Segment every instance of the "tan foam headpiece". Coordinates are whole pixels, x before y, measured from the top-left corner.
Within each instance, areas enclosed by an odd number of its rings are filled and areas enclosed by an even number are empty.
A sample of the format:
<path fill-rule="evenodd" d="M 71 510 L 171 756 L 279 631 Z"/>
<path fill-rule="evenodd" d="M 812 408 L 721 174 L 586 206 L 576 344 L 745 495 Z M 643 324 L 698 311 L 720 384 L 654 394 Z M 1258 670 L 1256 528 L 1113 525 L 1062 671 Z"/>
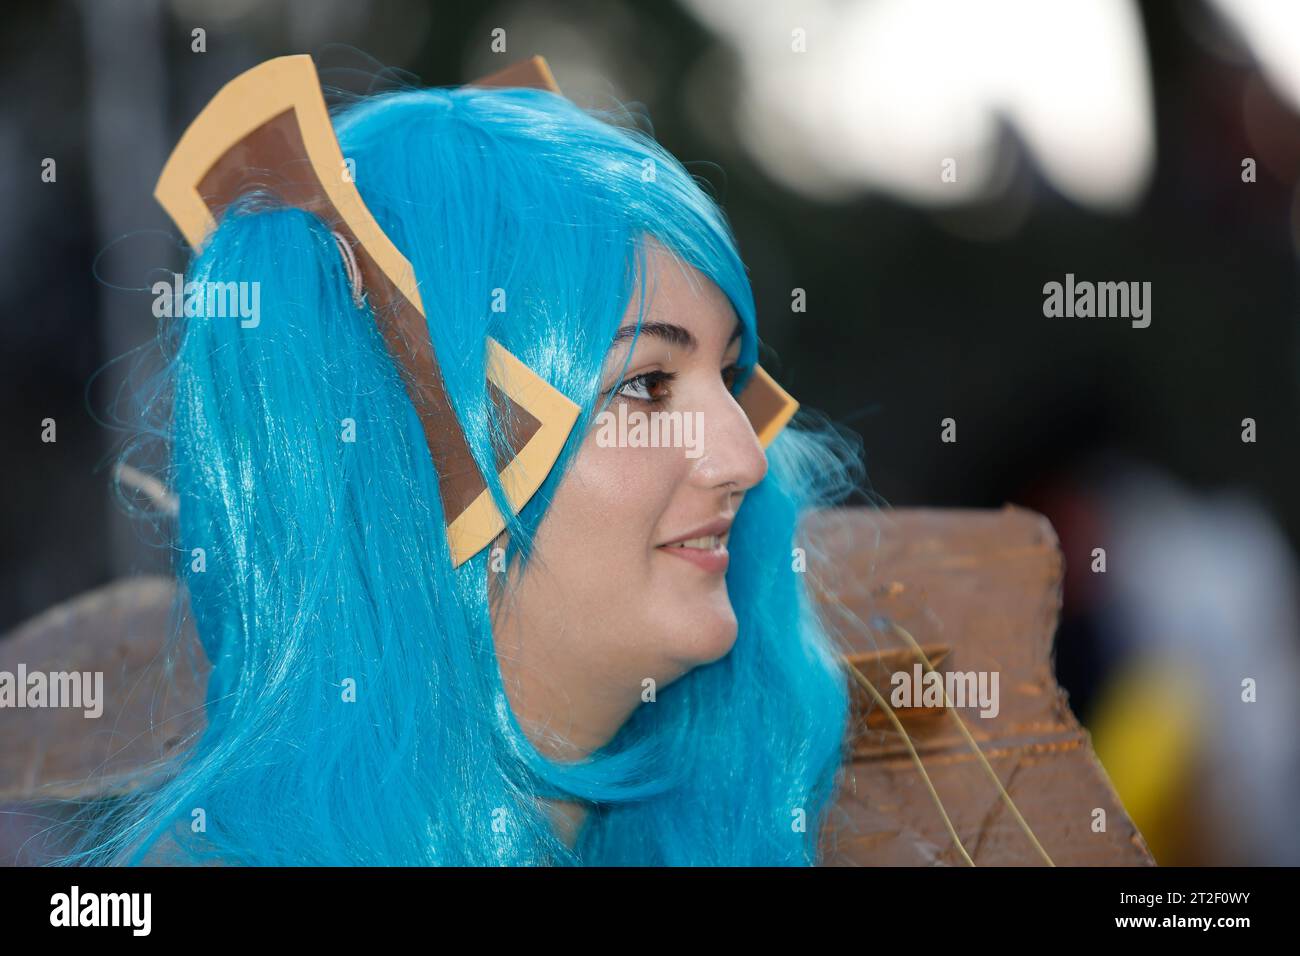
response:
<path fill-rule="evenodd" d="M 196 251 L 216 227 L 217 217 L 243 194 L 271 187 L 286 204 L 318 214 L 334 231 L 358 303 L 363 291 L 419 416 L 440 481 L 452 561 L 457 567 L 489 544 L 505 527 L 448 399 L 430 338 L 413 268 L 371 216 L 351 178 L 332 125 L 311 56 L 297 54 L 267 61 L 228 82 L 187 129 L 162 171 L 154 195 Z M 497 457 L 497 471 L 511 508 L 517 514 L 541 485 L 561 453 L 580 409 L 499 344 L 488 338 L 488 390 L 502 421 L 511 423 L 511 442 Z M 796 412 L 798 404 L 760 368 L 756 368 L 739 400 L 765 448 Z M 533 57 L 475 82 L 477 86 L 539 88 L 560 93 L 543 58 Z"/>

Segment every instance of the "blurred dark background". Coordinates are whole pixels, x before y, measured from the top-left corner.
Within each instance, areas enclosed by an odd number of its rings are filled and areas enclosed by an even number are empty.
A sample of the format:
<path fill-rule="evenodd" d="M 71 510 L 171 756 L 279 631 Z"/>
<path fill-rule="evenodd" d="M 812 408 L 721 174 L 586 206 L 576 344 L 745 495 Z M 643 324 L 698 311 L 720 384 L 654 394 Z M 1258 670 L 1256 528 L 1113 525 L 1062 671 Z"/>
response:
<path fill-rule="evenodd" d="M 568 96 L 587 106 L 642 103 L 661 142 L 709 184 L 730 215 L 752 276 L 772 369 L 795 396 L 862 435 L 872 493 L 891 506 L 987 508 L 1011 502 L 1046 513 L 1060 536 L 1068 567 L 1057 660 L 1060 679 L 1159 862 L 1300 863 L 1298 720 L 1300 494 L 1300 370 L 1296 299 L 1300 125 L 1300 5 L 1223 0 L 1168 3 L 896 2 L 529 2 L 102 0 L 57 3 L 9 2 L 0 87 L 0 385 L 5 494 L 0 497 L 0 632 L 109 579 L 165 567 L 158 543 L 127 520 L 112 490 L 113 456 L 124 433 L 108 426 L 155 329 L 149 284 L 184 264 L 183 244 L 151 194 L 158 172 L 183 128 L 226 80 L 272 55 L 312 52 L 327 85 L 358 93 L 396 82 L 455 85 L 540 52 Z M 1079 280 L 1151 282 L 1151 326 L 1134 329 L 1126 318 L 1045 318 L 1043 286 L 1070 273 Z M 1152 685 L 1185 671 L 1197 691 L 1166 707 Z M 1193 791 L 1205 808 L 1188 823 L 1166 812 Z M 1239 701 L 1243 677 L 1261 682 L 1256 704 Z M 956 419 L 957 442 L 941 442 L 941 420 Z M 57 422 L 57 443 L 40 440 L 45 418 Z M 1107 549 L 1107 572 L 1092 570 L 1096 547 Z M 1256 421 L 1257 440 L 1242 441 L 1244 418 Z M 794 289 L 805 291 L 806 312 L 791 310 Z M 495 29 L 504 30 L 506 53 L 492 52 Z"/>

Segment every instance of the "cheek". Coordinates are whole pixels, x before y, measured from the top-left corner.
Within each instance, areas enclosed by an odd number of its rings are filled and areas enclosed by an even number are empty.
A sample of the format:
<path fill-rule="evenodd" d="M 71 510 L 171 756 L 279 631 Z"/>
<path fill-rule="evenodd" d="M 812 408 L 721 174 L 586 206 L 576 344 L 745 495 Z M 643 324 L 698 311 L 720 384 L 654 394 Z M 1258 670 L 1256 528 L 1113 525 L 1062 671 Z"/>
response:
<path fill-rule="evenodd" d="M 563 617 L 566 648 L 572 653 L 580 653 L 599 669 L 670 681 L 691 667 L 717 659 L 729 651 L 736 637 L 736 622 L 723 578 L 711 579 L 653 549 L 662 539 L 685 529 L 705 513 L 702 503 L 693 501 L 690 479 L 692 463 L 679 448 L 600 447 L 590 435 L 560 486 L 537 537 L 538 553 L 548 570 L 545 597 Z"/>
<path fill-rule="evenodd" d="M 607 612 L 597 602 L 605 601 L 611 614 L 624 615 L 644 589 L 662 517 L 680 483 L 685 480 L 687 464 L 679 449 L 600 447 L 593 433 L 588 436 L 560 487 L 538 534 L 538 549 L 555 579 L 563 581 L 567 598 L 581 602 L 581 613 L 597 619 Z"/>

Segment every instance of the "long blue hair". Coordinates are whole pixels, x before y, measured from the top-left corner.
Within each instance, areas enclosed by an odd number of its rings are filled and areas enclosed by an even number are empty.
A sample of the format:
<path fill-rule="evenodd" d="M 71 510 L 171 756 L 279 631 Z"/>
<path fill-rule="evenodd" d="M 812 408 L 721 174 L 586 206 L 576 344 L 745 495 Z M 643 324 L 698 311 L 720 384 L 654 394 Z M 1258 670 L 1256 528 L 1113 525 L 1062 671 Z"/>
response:
<path fill-rule="evenodd" d="M 356 306 L 329 225 L 311 214 L 251 196 L 230 209 L 188 271 L 187 280 L 260 283 L 260 315 L 255 326 L 232 318 L 181 318 L 164 324 L 159 338 L 168 362 L 153 403 L 165 411 L 169 482 L 180 502 L 174 544 L 178 572 L 208 662 L 206 727 L 177 758 L 144 774 L 132 792 L 78 820 L 79 841 L 62 863 L 760 865 L 813 865 L 844 755 L 849 693 L 835 644 L 810 603 L 794 535 L 800 515 L 853 487 L 856 463 L 842 437 L 827 428 L 788 427 L 768 449 L 769 474 L 745 496 L 732 531 L 727 585 L 740 627 L 730 654 L 686 674 L 636 710 L 608 745 L 581 762 L 553 762 L 530 743 L 509 706 L 494 650 L 488 593 L 490 550 L 453 569 L 447 546 L 438 479 L 414 410 L 367 305 Z M 490 465 L 499 436 L 486 390 L 485 339 L 491 335 L 584 410 L 543 488 L 508 526 L 512 560 L 528 561 L 532 537 L 596 412 L 603 364 L 644 265 L 647 235 L 718 284 L 743 324 L 742 370 L 757 361 L 756 307 L 725 216 L 687 171 L 646 133 L 545 91 L 464 88 L 399 91 L 358 100 L 334 116 L 336 131 L 368 209 L 415 268 L 434 349 L 470 446 L 505 502 Z M 590 810 L 573 849 L 561 839 L 539 797 L 582 801 Z"/>

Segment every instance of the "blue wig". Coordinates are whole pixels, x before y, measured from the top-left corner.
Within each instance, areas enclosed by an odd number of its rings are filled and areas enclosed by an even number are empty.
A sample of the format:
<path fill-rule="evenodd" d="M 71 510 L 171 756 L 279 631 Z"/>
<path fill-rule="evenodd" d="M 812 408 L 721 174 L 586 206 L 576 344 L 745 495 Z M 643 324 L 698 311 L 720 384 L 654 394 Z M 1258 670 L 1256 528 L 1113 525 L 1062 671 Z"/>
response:
<path fill-rule="evenodd" d="M 769 448 L 768 476 L 745 496 L 732 530 L 727 585 L 740 627 L 730 654 L 686 674 L 636 710 L 608 745 L 580 762 L 545 757 L 523 732 L 510 706 L 494 650 L 488 588 L 490 550 L 453 569 L 435 470 L 416 415 L 367 305 L 355 306 L 330 226 L 308 212 L 250 199 L 230 209 L 190 269 L 189 280 L 260 283 L 260 320 L 250 329 L 231 319 L 189 318 L 167 323 L 159 335 L 169 362 L 154 402 L 166 419 L 170 482 L 181 504 L 175 538 L 178 573 L 210 668 L 204 731 L 168 765 L 152 768 L 126 796 L 78 821 L 79 843 L 64 863 L 216 863 L 270 865 L 805 865 L 817 862 L 819 832 L 835 793 L 849 715 L 848 688 L 833 640 L 815 614 L 793 550 L 799 517 L 852 487 L 857 465 L 832 431 L 789 426 Z M 741 369 L 757 362 L 756 308 L 726 218 L 683 167 L 647 135 L 543 90 L 461 88 L 400 91 L 359 100 L 335 115 L 335 129 L 369 211 L 415 268 L 435 353 L 470 446 L 505 504 L 492 464 L 501 436 L 486 389 L 486 338 L 492 336 L 584 410 L 543 488 L 508 525 L 512 561 L 527 561 L 534 533 L 599 407 L 602 366 L 644 266 L 647 235 L 717 283 L 743 324 Z M 590 811 L 572 849 L 561 838 L 539 798 L 581 801 Z"/>

